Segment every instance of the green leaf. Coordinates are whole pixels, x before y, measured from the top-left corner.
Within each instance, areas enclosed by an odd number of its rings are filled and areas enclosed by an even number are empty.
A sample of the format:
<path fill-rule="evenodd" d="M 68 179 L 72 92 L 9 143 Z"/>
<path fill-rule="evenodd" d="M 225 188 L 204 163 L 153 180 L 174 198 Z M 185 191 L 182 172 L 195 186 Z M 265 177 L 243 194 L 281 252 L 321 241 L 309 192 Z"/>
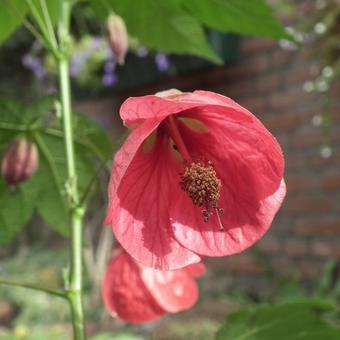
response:
<path fill-rule="evenodd" d="M 56 96 L 47 96 L 31 104 L 22 103 L 13 99 L 5 97 L 0 97 L 0 153 L 8 143 L 18 135 L 23 135 L 30 136 L 30 130 L 32 125 L 42 125 L 47 112 L 52 110 Z"/>
<path fill-rule="evenodd" d="M 36 177 L 38 181 L 35 185 L 40 187 L 40 192 L 39 199 L 37 203 L 37 208 L 39 213 L 48 224 L 56 231 L 65 236 L 69 234 L 70 227 L 67 203 L 67 183 L 66 160 L 63 139 L 58 137 L 52 136 L 46 134 L 36 135 L 37 142 L 39 149 L 40 161 L 38 173 Z M 87 153 L 87 149 L 77 145 L 76 152 L 76 164 L 80 191 L 85 189 L 95 171 L 94 163 Z"/>
<path fill-rule="evenodd" d="M 27 14 L 30 14 L 29 8 L 25 0 L 0 0 L 0 44 L 4 41 L 22 24 Z M 48 15 L 53 26 L 56 24 L 59 17 L 60 11 L 60 7 L 59 0 L 32 0 L 32 4 L 35 8 L 37 13 L 46 26 L 47 15 Z M 47 12 L 45 11 L 43 5 L 46 5 Z"/>
<path fill-rule="evenodd" d="M 33 0 L 33 4 L 34 4 L 41 18 L 44 18 L 44 11 L 42 6 L 42 2 L 44 2 L 45 3 L 47 8 L 48 14 L 52 23 L 52 26 L 56 24 L 59 17 L 60 9 L 60 1 L 58 0 Z"/>
<path fill-rule="evenodd" d="M 286 33 L 283 27 L 275 17 L 272 10 L 264 0 L 253 0 L 249 1 L 231 0 L 181 0 L 184 7 L 194 16 L 207 26 L 225 32 L 232 32 L 247 35 L 269 37 L 277 39 L 292 39 L 292 37 Z"/>
<path fill-rule="evenodd" d="M 34 140 L 38 147 L 39 153 L 39 167 L 37 172 L 30 180 L 19 186 L 18 193 L 7 203 L 12 205 L 7 210 L 10 217 L 0 215 L 0 223 L 4 225 L 3 229 L 7 236 L 3 236 L 4 242 L 12 238 L 28 220 L 35 208 L 43 219 L 55 230 L 61 234 L 67 236 L 70 229 L 67 202 L 67 171 L 64 141 L 60 121 L 53 115 L 46 114 L 54 108 L 55 96 L 47 96 L 29 105 L 6 98 L 0 98 L 0 152 L 4 149 L 8 142 L 13 139 L 19 134 L 23 134 Z M 96 158 L 103 160 L 111 159 L 113 154 L 113 145 L 105 130 L 92 120 L 80 114 L 75 114 L 74 119 L 76 164 L 78 177 L 79 191 L 83 192 L 90 182 L 96 171 Z M 28 205 L 30 211 L 26 212 L 25 196 L 35 195 Z M 0 201 L 8 196 L 9 192 L 4 189 L 0 193 Z M 15 209 L 19 208 L 21 212 L 16 217 L 10 208 Z M 12 215 L 19 219 L 11 223 L 7 222 Z"/>
<path fill-rule="evenodd" d="M 257 307 L 232 313 L 225 322 L 222 327 L 218 332 L 216 338 L 218 340 L 288 340 L 318 340 L 322 339 L 333 340 L 340 339 L 340 329 L 325 321 L 323 317 L 326 312 L 334 311 L 334 306 L 324 301 L 310 299 L 298 302 L 285 303 L 276 305 L 261 305 Z"/>
<path fill-rule="evenodd" d="M 3 178 L 0 178 L 0 244 L 4 244 L 10 241 L 21 231 L 24 226 L 30 219 L 33 213 L 36 199 L 38 192 L 34 187 L 32 190 L 25 190 L 25 184 L 16 188 L 11 189 L 4 183 Z"/>
<path fill-rule="evenodd" d="M 96 4 L 98 0 L 92 0 L 91 2 L 98 15 L 110 14 L 108 9 L 112 8 L 112 10 L 123 17 L 125 21 L 130 35 L 138 38 L 139 41 L 147 47 L 153 49 L 168 53 L 189 54 L 200 56 L 208 59 L 216 63 L 221 63 L 221 59 L 214 52 L 208 42 L 201 24 L 197 19 L 183 10 L 178 0 L 169 0 L 165 1 L 153 0 L 145 0 L 141 1 L 129 0 L 102 0 L 103 6 Z"/>
<path fill-rule="evenodd" d="M 0 44 L 5 40 L 21 25 L 26 14 L 28 10 L 24 0 L 1 0 L 0 3 Z"/>
<path fill-rule="evenodd" d="M 111 139 L 107 132 L 95 121 L 80 113 L 74 113 L 74 127 L 76 142 L 86 147 L 95 155 L 102 160 L 107 160 L 112 158 L 113 152 L 113 144 Z"/>

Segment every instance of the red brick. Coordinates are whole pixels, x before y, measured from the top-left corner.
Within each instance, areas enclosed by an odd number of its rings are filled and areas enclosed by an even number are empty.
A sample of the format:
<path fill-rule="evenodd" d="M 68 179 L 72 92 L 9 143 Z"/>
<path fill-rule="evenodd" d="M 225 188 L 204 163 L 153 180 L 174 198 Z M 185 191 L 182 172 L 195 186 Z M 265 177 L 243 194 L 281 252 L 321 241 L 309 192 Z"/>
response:
<path fill-rule="evenodd" d="M 310 94 L 306 93 L 302 88 L 291 89 L 280 92 L 269 93 L 270 102 L 273 109 L 278 110 L 291 110 L 291 112 L 297 112 L 297 107 L 306 105 L 304 103 L 309 103 L 315 98 Z"/>
<path fill-rule="evenodd" d="M 235 78 L 240 77 L 238 78 L 246 77 L 249 79 L 250 76 L 253 76 L 257 74 L 261 74 L 263 72 L 268 69 L 269 63 L 267 56 L 262 54 L 257 55 L 250 58 L 246 57 L 246 59 L 242 60 L 238 63 L 228 68 L 228 72 L 226 73 L 228 77 Z"/>
<path fill-rule="evenodd" d="M 232 98 L 237 97 L 241 97 L 248 94 L 252 95 L 254 92 L 254 83 L 248 80 L 239 80 L 237 79 L 230 84 L 222 84 L 224 85 L 218 87 L 218 92 Z"/>
<path fill-rule="evenodd" d="M 281 245 L 278 239 L 278 238 L 271 236 L 266 236 L 256 244 L 256 247 L 262 252 L 267 254 L 271 254 L 278 253 L 280 250 L 281 249 Z"/>
<path fill-rule="evenodd" d="M 291 154 L 287 154 L 285 158 L 286 163 L 285 163 L 287 171 L 288 170 L 293 170 L 295 171 L 301 169 L 305 169 L 306 163 L 306 159 L 304 156 L 294 153 L 289 153 Z"/>
<path fill-rule="evenodd" d="M 340 173 L 334 173 L 325 175 L 324 176 L 322 180 L 323 189 L 327 191 L 336 191 L 336 192 L 340 191 Z"/>
<path fill-rule="evenodd" d="M 313 58 L 318 51 L 316 50 L 315 46 L 311 45 L 304 45 L 302 49 L 300 49 L 300 50 L 296 57 L 296 60 L 303 61 L 309 60 L 309 59 Z"/>
<path fill-rule="evenodd" d="M 270 57 L 271 63 L 271 67 L 280 67 L 280 68 L 286 65 L 292 61 L 294 56 L 291 51 L 287 51 L 282 49 L 277 49 L 272 53 Z"/>
<path fill-rule="evenodd" d="M 309 166 L 317 168 L 324 168 L 329 167 L 335 165 L 340 165 L 340 150 L 336 149 L 333 148 L 333 154 L 328 158 L 322 157 L 320 153 L 320 148 L 316 148 L 314 154 L 306 159 L 306 165 Z"/>
<path fill-rule="evenodd" d="M 303 88 L 303 86 L 304 82 L 310 80 L 314 79 L 311 73 L 311 69 L 309 65 L 305 62 L 303 64 L 296 65 L 293 67 L 295 68 L 284 74 L 285 82 L 285 84 L 292 86 L 296 86 L 296 84 L 301 84 L 301 88 Z"/>
<path fill-rule="evenodd" d="M 322 241 L 316 240 L 318 241 L 313 241 L 313 243 L 311 245 L 311 254 L 318 257 L 325 257 L 329 258 L 334 257 L 334 247 L 330 242 L 326 241 Z"/>
<path fill-rule="evenodd" d="M 306 241 L 298 239 L 288 239 L 283 242 L 283 251 L 290 256 L 302 256 L 306 254 L 307 250 L 307 245 Z"/>
<path fill-rule="evenodd" d="M 302 278 L 312 278 L 319 277 L 323 270 L 325 262 L 323 261 L 310 260 L 302 259 L 303 260 L 298 260 L 296 265 L 298 272 Z"/>
<path fill-rule="evenodd" d="M 265 92 L 265 94 L 269 93 L 266 91 L 272 91 L 278 88 L 282 82 L 282 79 L 279 74 L 270 72 L 272 73 L 262 75 L 259 77 L 253 82 L 252 82 L 254 90 L 255 91 L 259 93 L 261 93 Z"/>
<path fill-rule="evenodd" d="M 275 257 L 271 259 L 271 265 L 274 271 L 275 272 L 281 275 L 287 274 L 291 274 L 295 267 L 293 262 L 290 257 L 285 256 L 281 256 L 279 257 Z"/>
<path fill-rule="evenodd" d="M 278 130 L 274 132 L 274 136 L 277 140 L 278 141 L 282 148 L 284 153 L 285 153 L 285 149 L 287 149 L 289 144 L 290 144 L 290 137 L 287 133 L 286 131 L 278 131 Z"/>
<path fill-rule="evenodd" d="M 317 127 L 312 127 L 305 126 L 302 131 L 299 131 L 299 133 L 296 133 L 292 141 L 293 145 L 300 148 L 304 148 L 308 146 L 317 146 L 319 150 L 325 141 L 325 137 L 322 132 L 322 129 Z M 330 131 L 330 139 L 332 143 L 338 143 L 340 140 L 340 131 L 339 127 L 334 126 Z"/>
<path fill-rule="evenodd" d="M 321 146 L 323 142 L 324 138 L 322 134 L 322 132 L 320 128 L 311 127 L 311 128 L 302 130 L 298 133 L 296 133 L 292 140 L 292 145 L 300 149 L 303 149 L 308 146 Z"/>
<path fill-rule="evenodd" d="M 300 125 L 301 119 L 299 115 L 295 113 L 286 112 L 288 113 L 276 114 L 269 115 L 267 116 L 262 118 L 264 124 L 268 129 L 273 130 L 291 129 Z"/>
<path fill-rule="evenodd" d="M 313 189 L 317 188 L 317 183 L 315 176 L 311 175 L 303 174 L 297 175 L 295 174 L 285 175 L 285 177 L 287 188 L 287 189 L 290 193 L 311 191 Z"/>
<path fill-rule="evenodd" d="M 302 217 L 297 220 L 294 225 L 294 229 L 297 234 L 305 236 L 340 236 L 340 216 L 336 217 L 327 217 L 327 216 L 316 218 L 311 218 L 307 216 L 306 217 Z"/>
<path fill-rule="evenodd" d="M 263 51 L 267 51 L 277 47 L 277 43 L 276 41 L 272 39 L 258 38 L 250 38 L 242 41 L 241 48 L 241 52 L 248 54 L 259 53 L 263 53 Z"/>
<path fill-rule="evenodd" d="M 263 268 L 262 266 L 256 258 L 250 253 L 242 253 L 244 254 L 239 254 L 235 255 L 225 258 L 225 264 L 224 268 L 230 272 L 236 273 L 240 273 L 259 274 L 263 272 Z"/>
<path fill-rule="evenodd" d="M 240 104 L 245 107 L 252 112 L 256 114 L 266 112 L 268 109 L 268 104 L 266 98 L 265 98 L 262 96 L 255 96 L 253 97 L 247 97 L 239 101 Z"/>
<path fill-rule="evenodd" d="M 288 190 L 288 196 L 285 200 L 282 207 L 282 211 L 293 214 L 309 213 L 310 214 L 322 213 L 329 212 L 332 206 L 332 202 L 331 198 L 327 197 L 316 197 L 304 196 L 296 197 L 290 195 Z"/>

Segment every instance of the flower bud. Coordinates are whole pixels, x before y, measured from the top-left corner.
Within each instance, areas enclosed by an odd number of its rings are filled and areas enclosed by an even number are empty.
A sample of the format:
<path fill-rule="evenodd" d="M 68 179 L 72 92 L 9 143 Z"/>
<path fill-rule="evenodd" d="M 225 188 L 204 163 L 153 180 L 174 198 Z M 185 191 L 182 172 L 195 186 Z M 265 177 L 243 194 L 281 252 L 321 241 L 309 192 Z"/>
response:
<path fill-rule="evenodd" d="M 123 19 L 119 16 L 115 15 L 110 15 L 107 21 L 107 27 L 109 43 L 111 47 L 113 53 L 117 60 L 118 64 L 122 65 L 124 64 L 126 55 L 128 51 L 128 36 L 125 23 Z"/>
<path fill-rule="evenodd" d="M 23 138 L 18 138 L 10 143 L 5 151 L 2 159 L 1 170 L 6 183 L 11 186 L 15 186 L 24 181 L 30 178 L 36 171 L 38 167 L 38 152 L 37 148 L 35 144 L 30 142 Z"/>

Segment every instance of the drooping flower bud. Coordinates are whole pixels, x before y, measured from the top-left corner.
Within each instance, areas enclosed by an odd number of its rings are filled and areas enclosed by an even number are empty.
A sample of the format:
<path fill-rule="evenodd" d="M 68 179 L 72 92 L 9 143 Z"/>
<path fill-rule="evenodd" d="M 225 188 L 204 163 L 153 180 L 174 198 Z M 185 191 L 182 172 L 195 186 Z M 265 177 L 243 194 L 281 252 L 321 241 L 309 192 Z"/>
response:
<path fill-rule="evenodd" d="M 124 65 L 126 55 L 128 51 L 128 36 L 125 23 L 121 17 L 117 15 L 110 15 L 107 21 L 107 27 L 109 43 L 111 47 L 113 53 L 116 58 L 119 65 Z"/>
<path fill-rule="evenodd" d="M 7 184 L 11 186 L 15 186 L 24 181 L 30 178 L 36 171 L 38 167 L 38 157 L 39 157 L 37 148 L 35 144 L 23 138 L 18 138 L 10 143 L 5 151 L 3 155 L 1 167 L 2 174 Z"/>

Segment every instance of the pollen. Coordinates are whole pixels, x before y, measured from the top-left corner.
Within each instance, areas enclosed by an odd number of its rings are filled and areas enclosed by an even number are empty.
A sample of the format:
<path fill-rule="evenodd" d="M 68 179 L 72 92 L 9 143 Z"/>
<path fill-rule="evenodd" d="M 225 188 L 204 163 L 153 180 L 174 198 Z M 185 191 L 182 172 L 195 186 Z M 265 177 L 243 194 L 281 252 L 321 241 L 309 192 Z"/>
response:
<path fill-rule="evenodd" d="M 188 194 L 192 201 L 194 205 L 208 207 L 214 207 L 219 199 L 221 186 L 221 180 L 217 176 L 216 172 L 211 161 L 205 162 L 200 161 L 196 162 L 191 162 L 186 165 L 183 173 L 181 173 L 181 180 L 180 185 L 183 190 Z"/>
<path fill-rule="evenodd" d="M 223 208 L 219 208 L 217 205 L 220 195 L 221 185 L 221 180 L 218 178 L 212 162 L 197 161 L 195 162 L 188 162 L 185 166 L 184 172 L 180 174 L 181 176 L 180 186 L 188 195 L 191 199 L 194 205 L 205 208 L 202 211 L 204 222 L 208 223 L 211 215 L 215 212 L 220 232 L 224 230 L 220 215 L 224 213 Z"/>

